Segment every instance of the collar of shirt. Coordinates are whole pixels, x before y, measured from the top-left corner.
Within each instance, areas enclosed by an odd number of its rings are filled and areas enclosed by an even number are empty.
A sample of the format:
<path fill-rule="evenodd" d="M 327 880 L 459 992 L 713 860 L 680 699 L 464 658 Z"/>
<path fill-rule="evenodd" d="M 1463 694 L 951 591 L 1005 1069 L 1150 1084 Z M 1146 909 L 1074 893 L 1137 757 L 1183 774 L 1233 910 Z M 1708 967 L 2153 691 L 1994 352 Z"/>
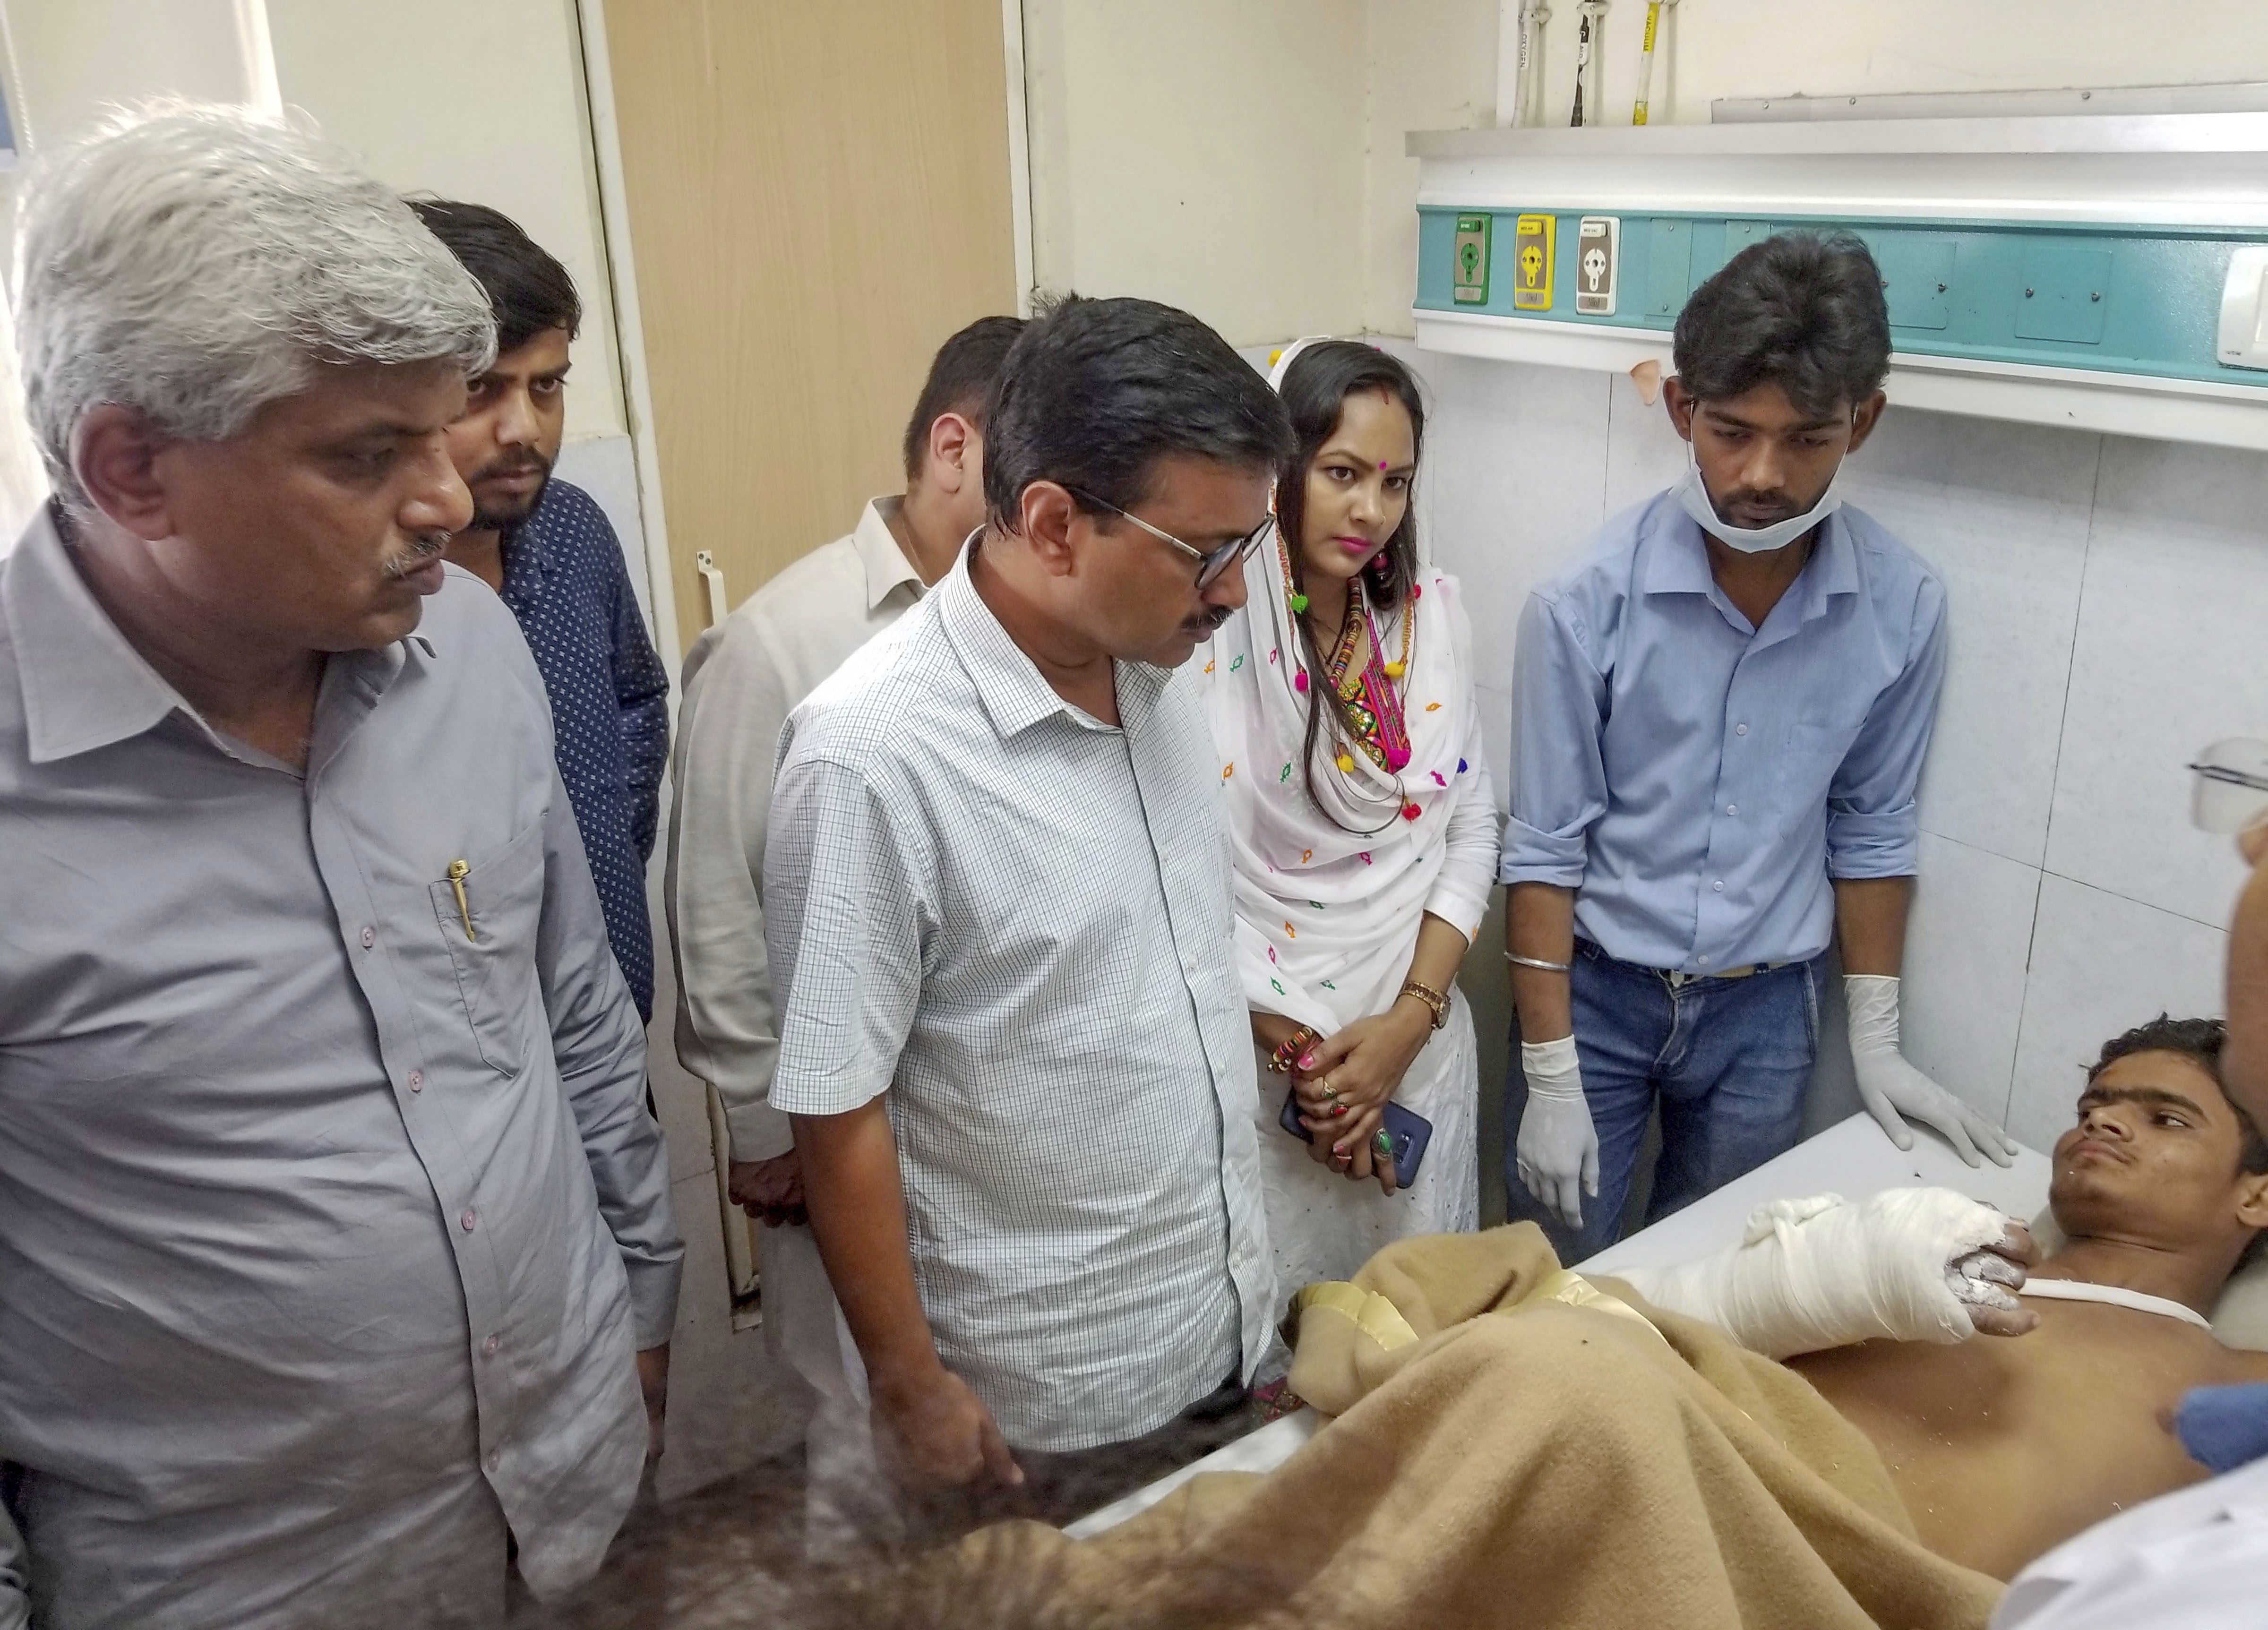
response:
<path fill-rule="evenodd" d="M 1642 592 L 1647 595 L 1688 594 L 1704 595 L 1737 627 L 1745 622 L 1717 584 L 1710 566 L 1703 529 L 1675 504 L 1657 505 L 1647 541 Z M 1855 594 L 1859 587 L 1854 546 L 1845 516 L 1838 511 L 1822 523 L 1815 547 L 1796 583 L 1801 593 L 1800 623 L 1810 621 L 1825 614 L 1828 601 L 1837 595 Z"/>
<path fill-rule="evenodd" d="M 891 530 L 889 520 L 902 505 L 902 496 L 876 498 L 868 502 L 851 536 L 865 572 L 867 611 L 873 614 L 900 585 L 910 586 L 917 599 L 925 589 L 919 574 Z"/>
<path fill-rule="evenodd" d="M 185 704 L 112 623 L 68 557 L 53 504 L 42 505 L 6 563 L 4 603 L 9 629 L 18 658 L 31 758 L 38 764 L 66 758 L 144 734 Z"/>
<path fill-rule="evenodd" d="M 1089 728 L 1110 728 L 1067 702 L 1048 683 L 1028 655 L 1017 645 L 975 588 L 968 568 L 983 542 L 981 536 L 960 555 L 954 568 L 935 589 L 939 619 L 950 643 L 977 690 L 997 733 L 1005 740 L 1060 713 Z M 1114 679 L 1123 728 L 1129 735 L 1138 734 L 1171 675 L 1169 671 L 1137 662 L 1114 662 Z"/>
<path fill-rule="evenodd" d="M 70 559 L 52 503 L 40 509 L 0 573 L 0 603 L 17 655 L 30 756 L 34 764 L 65 759 L 145 734 L 177 712 L 195 724 L 219 749 L 241 757 L 240 750 L 218 735 L 136 649 L 109 618 Z M 385 690 L 402 666 L 402 645 L 414 644 L 431 658 L 432 643 L 422 634 L 379 651 L 341 653 L 349 665 L 334 660 L 325 677 L 323 697 L 350 690 L 365 707 Z"/>

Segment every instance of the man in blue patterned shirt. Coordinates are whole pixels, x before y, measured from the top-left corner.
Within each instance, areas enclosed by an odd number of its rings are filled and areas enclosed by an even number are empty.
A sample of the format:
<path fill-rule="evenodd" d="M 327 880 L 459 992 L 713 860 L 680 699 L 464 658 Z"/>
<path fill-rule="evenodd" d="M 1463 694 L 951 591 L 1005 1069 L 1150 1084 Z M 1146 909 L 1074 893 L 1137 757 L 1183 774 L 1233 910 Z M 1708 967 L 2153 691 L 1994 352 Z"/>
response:
<path fill-rule="evenodd" d="M 472 526 L 452 539 L 446 556 L 494 587 L 519 621 L 546 684 L 554 716 L 559 763 L 603 907 L 610 945 L 643 1019 L 651 1020 L 654 974 L 644 869 L 656 841 L 659 788 L 667 763 L 666 671 L 652 648 L 615 531 L 588 494 L 550 474 L 561 446 L 570 345 L 580 324 L 580 301 L 566 269 L 504 214 L 482 205 L 445 201 L 412 201 L 412 208 L 486 289 L 498 320 L 498 358 L 488 372 L 472 382 L 466 412 L 450 429 L 451 454 L 475 503 Z"/>

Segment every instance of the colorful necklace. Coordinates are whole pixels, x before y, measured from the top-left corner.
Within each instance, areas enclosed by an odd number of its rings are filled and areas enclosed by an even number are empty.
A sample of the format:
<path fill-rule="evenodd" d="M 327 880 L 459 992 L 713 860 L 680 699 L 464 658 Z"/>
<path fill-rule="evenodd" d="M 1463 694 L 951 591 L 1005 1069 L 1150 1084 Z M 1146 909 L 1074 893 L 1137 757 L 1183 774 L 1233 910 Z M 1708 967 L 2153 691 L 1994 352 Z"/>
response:
<path fill-rule="evenodd" d="M 1415 594 L 1404 608 L 1399 653 L 1396 660 L 1385 662 L 1363 579 L 1357 573 L 1335 647 L 1326 662 L 1326 675 L 1358 728 L 1358 746 L 1380 767 L 1396 778 L 1398 812 L 1404 820 L 1416 819 L 1420 808 L 1400 791 L 1400 773 L 1411 756 L 1403 703 L 1394 683 L 1409 675 L 1415 623 Z M 1295 616 L 1304 618 L 1310 601 L 1294 582 L 1288 549 L 1279 529 L 1275 539 L 1288 603 Z M 1344 746 L 1333 755 L 1341 775 L 1351 776 L 1357 765 Z M 1366 660 L 1359 669 L 1354 669 L 1353 656 L 1359 631 L 1368 634 Z M 1294 687 L 1302 693 L 1307 689 L 1307 675 L 1302 667 L 1295 672 Z M 1353 595 L 1360 595 L 1360 618 L 1358 622 Z"/>
<path fill-rule="evenodd" d="M 1339 641 L 1328 667 L 1328 676 L 1359 727 L 1359 746 L 1381 768 L 1397 776 L 1409 763 L 1411 754 L 1402 698 L 1395 682 L 1407 674 L 1414 616 L 1404 612 L 1400 656 L 1386 661 L 1366 589 L 1358 579 L 1355 591 L 1361 598 L 1359 623 L 1351 599 Z M 1368 635 L 1364 662 L 1358 667 L 1353 660 L 1358 629 Z"/>

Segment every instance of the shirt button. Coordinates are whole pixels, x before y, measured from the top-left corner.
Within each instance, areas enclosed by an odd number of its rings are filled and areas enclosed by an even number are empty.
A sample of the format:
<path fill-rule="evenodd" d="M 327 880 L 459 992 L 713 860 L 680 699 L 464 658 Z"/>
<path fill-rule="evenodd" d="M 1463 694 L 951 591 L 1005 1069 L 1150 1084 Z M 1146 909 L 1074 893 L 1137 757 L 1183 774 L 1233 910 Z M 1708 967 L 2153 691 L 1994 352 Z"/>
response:
<path fill-rule="evenodd" d="M 477 1221 L 476 1209 L 468 1206 L 460 1216 L 460 1226 L 463 1230 L 468 1233 L 475 1229 Z"/>
<path fill-rule="evenodd" d="M 373 927 L 366 926 L 360 930 L 359 941 L 363 948 L 369 949 L 374 946 L 377 935 Z"/>
<path fill-rule="evenodd" d="M 412 1093 L 420 1093 L 425 1081 L 421 1070 L 413 1069 L 407 1077 L 407 1085 Z"/>
<path fill-rule="evenodd" d="M 501 1342 L 499 1335 L 492 1333 L 482 1344 L 483 1356 L 493 1357 L 499 1352 Z"/>
<path fill-rule="evenodd" d="M 1697 958 L 1697 965 L 1705 966 L 1712 961 L 1708 955 L 1701 955 Z"/>
<path fill-rule="evenodd" d="M 1721 893 L 1725 886 L 1722 879 L 1714 881 L 1712 887 L 1715 891 Z"/>
<path fill-rule="evenodd" d="M 1739 736 L 1744 736 L 1748 734 L 1749 726 L 1744 723 L 1740 723 L 1735 726 L 1735 734 Z"/>
<path fill-rule="evenodd" d="M 1738 804 L 1727 804 L 1727 815 L 1733 816 L 1736 816 L 1738 813 Z"/>
<path fill-rule="evenodd" d="M 486 1458 L 487 1468 L 492 1472 L 497 1471 L 500 1467 L 502 1456 L 500 1449 L 491 1449 Z"/>

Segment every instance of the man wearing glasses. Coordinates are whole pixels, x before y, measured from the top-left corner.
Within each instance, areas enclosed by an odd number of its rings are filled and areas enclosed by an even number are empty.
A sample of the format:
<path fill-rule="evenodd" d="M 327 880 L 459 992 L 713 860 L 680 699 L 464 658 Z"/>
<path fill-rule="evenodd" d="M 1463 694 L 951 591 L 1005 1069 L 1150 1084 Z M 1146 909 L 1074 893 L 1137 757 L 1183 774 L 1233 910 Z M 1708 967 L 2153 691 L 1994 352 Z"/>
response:
<path fill-rule="evenodd" d="M 1064 1519 L 1155 1476 L 1226 1430 L 1269 1343 L 1275 1294 L 1256 1169 L 1251 1048 L 1233 961 L 1228 853 L 1217 808 L 1218 769 L 1197 699 L 1170 674 L 1244 597 L 1241 560 L 1266 523 L 1270 473 L 1292 444 L 1281 403 L 1217 335 L 1187 314 L 1143 300 L 1071 299 L 1035 319 L 1011 350 L 988 411 L 984 531 L 927 598 L 810 695 L 784 731 L 764 864 L 767 941 L 782 1010 L 770 1102 L 792 1116 L 811 1227 L 867 1376 L 883 1449 L 917 1537 L 1014 1512 Z"/>

